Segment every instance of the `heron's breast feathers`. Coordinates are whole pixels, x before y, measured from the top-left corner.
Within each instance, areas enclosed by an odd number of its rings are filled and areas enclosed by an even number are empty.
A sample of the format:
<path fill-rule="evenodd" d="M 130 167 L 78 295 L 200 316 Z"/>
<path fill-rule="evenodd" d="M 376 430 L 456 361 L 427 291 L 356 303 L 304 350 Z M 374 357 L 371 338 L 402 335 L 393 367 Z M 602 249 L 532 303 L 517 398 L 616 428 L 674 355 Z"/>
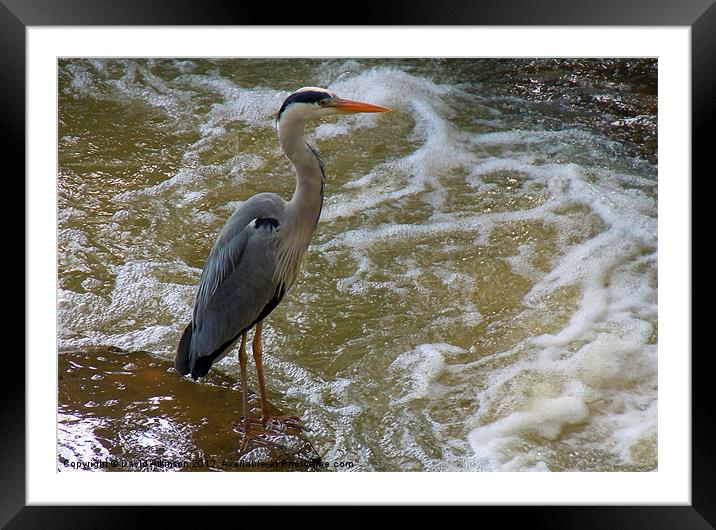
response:
<path fill-rule="evenodd" d="M 285 284 L 287 291 L 294 282 L 300 270 L 301 264 L 308 248 L 313 232 L 311 229 L 295 229 L 291 231 L 280 232 L 277 250 L 277 267 L 274 276 L 274 280 L 279 284 Z"/>

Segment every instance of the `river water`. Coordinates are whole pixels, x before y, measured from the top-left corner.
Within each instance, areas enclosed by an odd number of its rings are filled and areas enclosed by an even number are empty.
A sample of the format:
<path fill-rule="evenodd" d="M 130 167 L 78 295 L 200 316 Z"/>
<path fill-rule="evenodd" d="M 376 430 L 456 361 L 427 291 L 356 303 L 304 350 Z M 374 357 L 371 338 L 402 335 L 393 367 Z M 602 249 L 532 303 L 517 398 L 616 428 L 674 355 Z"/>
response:
<path fill-rule="evenodd" d="M 127 407 L 140 410 L 141 392 L 123 399 L 132 378 L 119 385 L 106 376 L 109 354 L 124 356 L 117 366 L 157 370 L 142 351 L 166 368 L 190 315 L 196 283 L 216 235 L 236 207 L 256 192 L 273 191 L 289 199 L 295 184 L 292 168 L 278 146 L 274 116 L 288 93 L 302 86 L 325 86 L 342 96 L 392 107 L 394 113 L 331 118 L 309 128 L 310 140 L 321 152 L 327 172 L 325 204 L 299 281 L 265 323 L 265 367 L 269 398 L 282 412 L 299 415 L 310 430 L 310 442 L 325 461 L 352 461 L 352 471 L 453 470 L 486 471 L 649 471 L 657 469 L 657 62 L 650 59 L 329 59 L 71 59 L 59 61 L 58 324 L 61 383 L 72 370 L 73 384 L 60 390 L 59 451 L 66 459 L 119 454 L 113 440 L 122 439 L 122 451 L 132 451 L 132 440 L 153 439 L 141 451 L 179 456 L 206 443 L 238 451 L 240 436 L 233 428 L 198 433 L 181 427 L 186 418 L 178 407 L 157 410 L 152 422 L 133 422 Z M 225 383 L 202 410 L 202 382 L 180 390 L 200 425 L 227 414 L 219 404 L 239 400 L 241 386 Z M 158 403 L 188 383 L 167 367 L 152 398 Z M 238 364 L 233 354 L 212 369 L 226 381 L 238 381 Z"/>

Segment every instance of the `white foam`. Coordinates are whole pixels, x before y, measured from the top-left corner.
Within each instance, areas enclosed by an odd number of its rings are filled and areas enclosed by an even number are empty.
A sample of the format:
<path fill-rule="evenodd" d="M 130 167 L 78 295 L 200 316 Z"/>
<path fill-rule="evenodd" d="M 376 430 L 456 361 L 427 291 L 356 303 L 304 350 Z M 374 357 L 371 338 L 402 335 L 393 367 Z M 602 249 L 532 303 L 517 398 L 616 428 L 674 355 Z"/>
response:
<path fill-rule="evenodd" d="M 398 70 L 384 69 L 375 69 L 337 82 L 330 87 L 337 92 L 390 107 L 414 117 L 415 125 L 410 137 L 414 142 L 419 143 L 408 155 L 379 165 L 369 174 L 361 176 L 346 188 L 361 190 L 357 193 L 351 193 L 350 198 L 338 195 L 326 205 L 322 218 L 328 220 L 352 215 L 387 202 L 390 203 L 430 188 L 437 190 L 438 195 L 433 195 L 432 203 L 437 206 L 443 203 L 440 197 L 441 187 L 435 176 L 475 160 L 474 155 L 462 146 L 466 145 L 468 136 L 455 129 L 445 117 L 452 112 L 443 100 L 446 95 L 461 92 L 454 87 L 435 84 L 427 80 L 411 76 Z M 367 115 L 360 115 L 351 128 L 344 127 L 341 132 L 374 125 L 378 117 Z M 386 189 L 389 184 L 393 189 Z"/>
<path fill-rule="evenodd" d="M 188 267 L 181 262 L 167 263 L 148 261 L 138 261 L 127 263 L 115 269 L 115 281 L 109 299 L 92 293 L 78 293 L 61 289 L 58 295 L 58 318 L 59 344 L 62 349 L 75 348 L 100 344 L 131 350 L 141 350 L 163 353 L 168 351 L 167 345 L 174 343 L 181 329 L 181 322 L 189 320 L 195 287 L 200 271 Z M 191 282 L 183 285 L 174 283 L 183 276 Z"/>
<path fill-rule="evenodd" d="M 409 390 L 397 399 L 394 403 L 403 403 L 415 399 L 427 397 L 434 394 L 431 390 L 431 383 L 443 370 L 445 366 L 444 354 L 461 352 L 461 349 L 445 343 L 439 344 L 423 344 L 414 350 L 400 354 L 390 365 L 389 370 L 395 373 L 409 373 L 412 380 Z"/>
<path fill-rule="evenodd" d="M 525 454 L 514 448 L 524 436 L 538 436 L 550 441 L 561 440 L 564 428 L 578 426 L 577 430 L 566 436 L 576 446 L 619 447 L 616 452 L 626 466 L 631 462 L 631 449 L 635 443 L 655 434 L 656 422 L 656 347 L 648 343 L 653 330 L 654 290 L 647 287 L 648 279 L 640 287 L 640 291 L 625 290 L 618 278 L 612 290 L 609 280 L 604 279 L 586 289 L 577 311 L 560 332 L 528 339 L 524 345 L 530 354 L 521 356 L 519 362 L 491 373 L 488 389 L 479 395 L 481 413 L 477 413 L 478 426 L 470 432 L 469 439 L 476 454 L 488 460 L 495 469 L 511 469 L 515 458 L 524 463 Z M 628 296 L 630 307 L 640 306 L 647 311 L 624 311 L 624 296 Z M 493 417 L 496 409 L 500 411 L 498 420 Z M 599 256 L 603 266 L 605 257 Z M 634 296 L 640 292 L 644 298 Z"/>

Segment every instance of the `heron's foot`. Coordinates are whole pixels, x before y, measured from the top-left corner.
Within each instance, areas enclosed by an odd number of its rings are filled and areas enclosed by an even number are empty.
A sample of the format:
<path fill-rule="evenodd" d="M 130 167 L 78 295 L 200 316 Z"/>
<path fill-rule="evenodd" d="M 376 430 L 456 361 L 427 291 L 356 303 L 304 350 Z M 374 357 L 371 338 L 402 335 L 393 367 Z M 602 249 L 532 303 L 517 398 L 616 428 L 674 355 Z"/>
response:
<path fill-rule="evenodd" d="M 285 432 L 289 429 L 293 429 L 306 432 L 311 430 L 302 424 L 300 418 L 296 416 L 276 416 L 268 414 L 264 414 L 260 420 L 265 429 L 277 432 Z"/>
<path fill-rule="evenodd" d="M 259 431 L 268 431 L 285 430 L 286 427 L 290 427 L 304 430 L 304 428 L 300 423 L 300 419 L 296 416 L 283 416 L 263 415 L 261 418 L 249 417 L 248 422 L 250 426 L 255 426 L 259 427 Z M 243 416 L 240 419 L 242 425 L 242 429 L 246 429 L 246 422 Z"/>
<path fill-rule="evenodd" d="M 265 428 L 260 419 L 250 418 L 248 422 L 242 420 L 242 426 L 240 430 L 242 433 L 242 440 L 239 452 L 242 454 L 248 452 L 249 448 L 264 447 L 274 445 Z M 252 424 L 258 426 L 252 428 Z"/>
<path fill-rule="evenodd" d="M 252 425 L 257 425 L 262 427 L 264 426 L 264 422 L 262 418 L 249 417 L 249 423 Z M 242 423 L 242 425 L 245 425 L 245 421 L 243 417 L 243 415 L 240 420 Z"/>

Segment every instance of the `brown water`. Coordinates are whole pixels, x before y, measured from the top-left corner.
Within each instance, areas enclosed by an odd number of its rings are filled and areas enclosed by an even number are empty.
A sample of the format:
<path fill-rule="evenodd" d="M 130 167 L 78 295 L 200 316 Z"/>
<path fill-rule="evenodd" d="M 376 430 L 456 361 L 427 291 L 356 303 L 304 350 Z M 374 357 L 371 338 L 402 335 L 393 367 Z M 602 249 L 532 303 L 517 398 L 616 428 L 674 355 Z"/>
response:
<path fill-rule="evenodd" d="M 326 121 L 311 129 L 311 142 L 320 148 L 327 172 L 325 207 L 299 282 L 267 321 L 265 330 L 267 383 L 270 400 L 285 413 L 300 415 L 312 433 L 277 448 L 308 462 L 318 454 L 325 462 L 352 462 L 352 470 L 656 470 L 657 236 L 656 61 L 639 60 L 112 60 L 63 60 L 59 62 L 58 309 L 60 355 L 60 462 L 94 457 L 122 459 L 236 457 L 239 396 L 237 358 L 231 354 L 198 384 L 181 378 L 168 367 L 183 327 L 189 320 L 195 286 L 214 238 L 235 207 L 254 193 L 271 190 L 289 198 L 294 186 L 292 168 L 278 147 L 273 116 L 289 91 L 304 85 L 327 86 L 341 95 L 393 107 L 394 113 Z M 280 454 L 261 451 L 250 457 L 269 462 Z"/>
<path fill-rule="evenodd" d="M 58 437 L 60 470 L 97 469 L 113 471 L 205 471 L 273 471 L 322 470 L 327 463 L 322 461 L 308 440 L 300 431 L 291 428 L 262 431 L 261 436 L 252 439 L 246 449 L 240 450 L 241 416 L 240 388 L 233 379 L 218 371 L 212 373 L 199 384 L 189 379 L 178 379 L 171 362 L 143 352 L 127 353 L 119 350 L 91 349 L 81 352 L 65 352 L 59 357 L 59 422 Z M 260 406 L 254 394 L 250 398 L 251 413 L 260 417 Z M 271 414 L 280 414 L 274 407 Z"/>

